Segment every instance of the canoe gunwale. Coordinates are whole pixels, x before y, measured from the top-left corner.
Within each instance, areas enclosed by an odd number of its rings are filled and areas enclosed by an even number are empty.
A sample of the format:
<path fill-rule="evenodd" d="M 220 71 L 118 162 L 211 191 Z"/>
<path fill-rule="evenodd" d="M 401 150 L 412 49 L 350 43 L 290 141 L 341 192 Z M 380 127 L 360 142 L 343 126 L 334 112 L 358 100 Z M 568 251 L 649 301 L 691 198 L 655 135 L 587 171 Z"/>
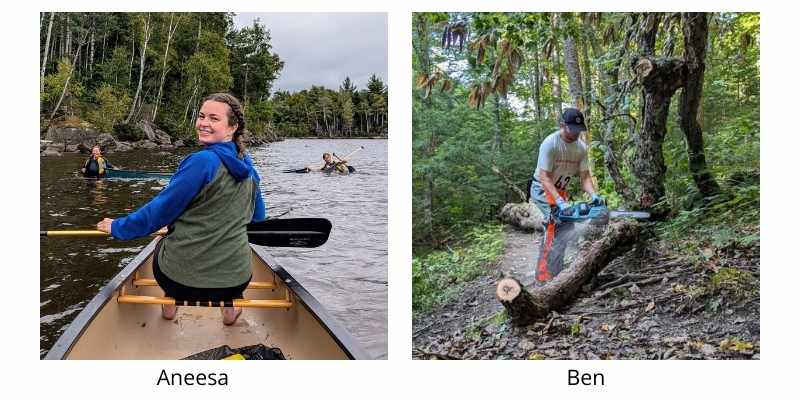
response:
<path fill-rule="evenodd" d="M 322 304 L 312 295 L 279 263 L 261 246 L 251 245 L 251 247 L 261 259 L 265 261 L 291 291 L 294 297 L 304 304 L 315 319 L 330 333 L 333 338 L 350 359 L 361 360 L 366 360 L 374 358 L 366 352 L 358 341 L 353 337 L 351 333 L 329 314 Z"/>
<path fill-rule="evenodd" d="M 66 359 L 67 353 L 68 355 L 76 341 L 90 324 L 95 317 L 116 294 L 121 285 L 146 261 L 155 248 L 158 239 L 154 239 L 119 273 L 111 279 L 87 305 L 71 323 L 47 354 L 45 359 Z"/>
<path fill-rule="evenodd" d="M 70 324 L 46 355 L 44 359 L 66 359 L 76 342 L 90 325 L 94 319 L 110 300 L 114 299 L 119 289 L 147 260 L 154 250 L 158 239 L 154 239 L 121 271 L 108 282 Z M 322 326 L 350 359 L 368 359 L 372 358 L 361 346 L 350 333 L 331 317 L 319 301 L 313 296 L 260 246 L 250 245 L 251 249 L 268 265 L 290 290 L 294 298 L 303 303 L 311 314 Z"/>

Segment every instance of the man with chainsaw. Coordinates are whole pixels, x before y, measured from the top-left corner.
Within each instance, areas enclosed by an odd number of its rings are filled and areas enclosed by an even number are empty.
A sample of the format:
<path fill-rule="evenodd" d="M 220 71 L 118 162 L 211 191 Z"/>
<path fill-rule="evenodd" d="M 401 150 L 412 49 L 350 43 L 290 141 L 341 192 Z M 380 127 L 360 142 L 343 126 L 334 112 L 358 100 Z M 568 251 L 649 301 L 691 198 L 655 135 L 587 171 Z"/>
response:
<path fill-rule="evenodd" d="M 573 207 L 568 200 L 567 189 L 570 182 L 575 176 L 579 177 L 581 187 L 591 198 L 590 206 L 605 206 L 605 201 L 595 190 L 588 163 L 588 149 L 586 143 L 580 139 L 580 133 L 587 130 L 583 114 L 577 108 L 566 108 L 562 114 L 558 130 L 547 137 L 540 145 L 537 165 L 532 178 L 530 197 L 534 204 L 543 212 L 545 228 L 535 269 L 535 277 L 538 285 L 550 280 L 563 270 L 563 258 L 566 247 L 573 238 L 574 223 L 562 220 L 558 217 L 574 215 Z"/>

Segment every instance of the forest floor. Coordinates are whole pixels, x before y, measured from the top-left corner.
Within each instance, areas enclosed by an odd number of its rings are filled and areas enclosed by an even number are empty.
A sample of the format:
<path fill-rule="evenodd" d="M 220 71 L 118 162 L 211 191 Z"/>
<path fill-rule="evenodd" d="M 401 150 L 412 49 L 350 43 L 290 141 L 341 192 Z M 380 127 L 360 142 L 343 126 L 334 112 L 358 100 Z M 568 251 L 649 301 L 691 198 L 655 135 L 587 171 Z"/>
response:
<path fill-rule="evenodd" d="M 538 254 L 540 234 L 522 232 L 506 225 L 505 251 L 502 260 L 479 277 L 466 284 L 463 291 L 446 303 L 428 312 L 415 314 L 413 324 L 413 358 L 418 359 L 760 359 L 760 248 L 758 243 L 743 244 L 736 240 L 709 241 L 687 236 L 680 241 L 663 239 L 654 234 L 607 266 L 578 296 L 567 308 L 551 313 L 544 319 L 523 327 L 512 325 L 495 295 L 497 281 L 510 273 L 530 289 L 533 282 L 533 264 Z M 742 228 L 737 237 L 759 233 L 756 226 Z M 703 242 L 695 251 L 687 251 L 686 244 Z M 571 260 L 569 250 L 565 261 Z"/>

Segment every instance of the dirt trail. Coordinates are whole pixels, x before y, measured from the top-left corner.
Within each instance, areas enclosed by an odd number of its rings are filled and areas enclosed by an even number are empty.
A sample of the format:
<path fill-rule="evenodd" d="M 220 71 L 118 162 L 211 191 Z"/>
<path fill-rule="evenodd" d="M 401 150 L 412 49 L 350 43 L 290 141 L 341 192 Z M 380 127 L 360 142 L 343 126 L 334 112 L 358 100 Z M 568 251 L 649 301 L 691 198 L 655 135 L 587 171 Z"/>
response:
<path fill-rule="evenodd" d="M 665 250 L 657 239 L 650 239 L 613 262 L 566 309 L 551 313 L 546 319 L 524 327 L 515 326 L 505 319 L 505 314 L 494 293 L 496 283 L 503 275 L 511 273 L 530 287 L 533 281 L 533 262 L 538 252 L 539 235 L 506 228 L 506 246 L 503 259 L 496 267 L 468 284 L 460 295 L 430 313 L 414 316 L 413 357 L 424 359 L 751 359 L 760 358 L 759 248 L 718 248 L 713 255 L 701 264 L 689 256 Z"/>

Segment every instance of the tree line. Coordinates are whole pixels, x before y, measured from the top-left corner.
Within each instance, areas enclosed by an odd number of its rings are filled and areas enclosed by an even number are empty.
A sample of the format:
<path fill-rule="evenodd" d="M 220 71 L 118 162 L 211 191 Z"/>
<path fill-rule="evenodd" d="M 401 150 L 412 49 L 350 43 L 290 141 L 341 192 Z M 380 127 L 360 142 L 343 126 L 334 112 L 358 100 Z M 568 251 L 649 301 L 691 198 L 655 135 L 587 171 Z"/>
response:
<path fill-rule="evenodd" d="M 273 85 L 285 65 L 273 48 L 269 29 L 258 21 L 247 27 L 235 29 L 232 13 L 66 13 L 48 12 L 40 14 L 40 101 L 40 115 L 42 131 L 53 124 L 87 121 L 104 132 L 112 132 L 126 139 L 142 138 L 137 122 L 144 120 L 151 121 L 175 138 L 192 137 L 194 122 L 202 97 L 214 92 L 231 92 L 243 102 L 248 128 L 252 135 L 273 138 L 291 136 L 364 136 L 385 134 L 387 125 L 387 87 L 374 74 L 366 90 L 359 91 L 349 82 L 337 91 L 317 86 L 297 93 L 273 92 Z M 290 107 L 301 107 L 301 112 Z"/>
<path fill-rule="evenodd" d="M 348 137 L 385 135 L 388 130 L 388 89 L 381 79 L 373 74 L 369 79 L 366 89 L 359 90 L 347 76 L 337 91 L 318 86 L 292 93 L 281 91 L 276 92 L 271 100 L 272 108 L 271 113 L 277 129 L 284 136 L 308 136 L 310 132 L 319 137 Z"/>
<path fill-rule="evenodd" d="M 599 189 L 616 205 L 650 210 L 664 218 L 683 210 L 701 206 L 725 194 L 724 185 L 741 176 L 755 176 L 757 186 L 759 146 L 759 14 L 746 13 L 415 13 L 413 20 L 414 117 L 413 182 L 414 244 L 423 247 L 438 247 L 474 224 L 493 220 L 504 203 L 525 201 L 526 183 L 535 168 L 539 142 L 556 129 L 564 106 L 579 107 L 585 114 L 589 129 L 584 139 L 590 146 L 590 161 Z"/>

